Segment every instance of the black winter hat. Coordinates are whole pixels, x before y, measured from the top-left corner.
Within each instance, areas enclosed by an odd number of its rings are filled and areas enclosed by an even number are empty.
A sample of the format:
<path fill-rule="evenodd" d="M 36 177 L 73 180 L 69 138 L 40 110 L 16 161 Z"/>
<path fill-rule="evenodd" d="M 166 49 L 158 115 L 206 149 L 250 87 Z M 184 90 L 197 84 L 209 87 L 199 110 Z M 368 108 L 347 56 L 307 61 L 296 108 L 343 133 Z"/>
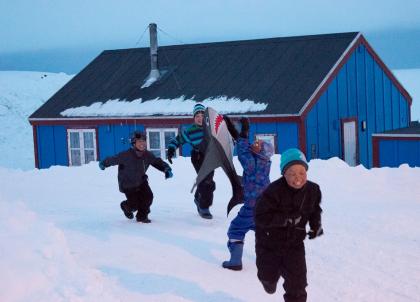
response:
<path fill-rule="evenodd" d="M 140 131 L 137 131 L 133 132 L 133 133 L 131 137 L 131 144 L 135 144 L 136 140 L 141 140 L 146 141 L 147 139 L 147 137 L 145 133 Z"/>

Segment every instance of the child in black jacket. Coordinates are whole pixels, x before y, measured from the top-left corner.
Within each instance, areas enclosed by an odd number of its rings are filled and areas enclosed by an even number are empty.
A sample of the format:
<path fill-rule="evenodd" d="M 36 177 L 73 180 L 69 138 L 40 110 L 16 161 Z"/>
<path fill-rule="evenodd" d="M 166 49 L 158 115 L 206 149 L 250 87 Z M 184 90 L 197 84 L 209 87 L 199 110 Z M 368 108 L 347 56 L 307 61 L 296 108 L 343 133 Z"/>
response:
<path fill-rule="evenodd" d="M 277 283 L 280 277 L 284 278 L 283 286 L 285 291 L 284 298 L 285 302 L 302 302 L 306 300 L 307 273 L 305 255 L 304 240 L 307 234 L 310 240 L 323 234 L 321 223 L 321 192 L 319 186 L 315 183 L 307 180 L 307 173 L 308 166 L 304 154 L 299 150 L 294 148 L 285 151 L 281 156 L 281 172 L 283 176 L 269 185 L 260 197 L 256 205 L 255 214 L 256 236 L 256 261 L 258 272 L 258 277 L 267 293 L 273 294 L 276 290 Z M 305 231 L 308 221 L 310 228 L 309 234 Z"/>
<path fill-rule="evenodd" d="M 161 158 L 155 157 L 152 152 L 146 150 L 146 134 L 137 131 L 133 133 L 131 140 L 132 147 L 114 156 L 108 157 L 99 163 L 99 167 L 103 170 L 108 166 L 118 165 L 118 174 L 119 190 L 126 195 L 127 200 L 121 202 L 120 206 L 126 217 L 130 219 L 134 217 L 133 212 L 137 211 L 136 218 L 137 222 L 150 223 L 148 216 L 153 199 L 153 193 L 150 188 L 148 182 L 148 178 L 146 174 L 147 170 L 150 164 L 157 169 L 165 173 L 165 179 L 169 178 L 173 176 L 171 169 L 168 164 L 164 162 Z"/>

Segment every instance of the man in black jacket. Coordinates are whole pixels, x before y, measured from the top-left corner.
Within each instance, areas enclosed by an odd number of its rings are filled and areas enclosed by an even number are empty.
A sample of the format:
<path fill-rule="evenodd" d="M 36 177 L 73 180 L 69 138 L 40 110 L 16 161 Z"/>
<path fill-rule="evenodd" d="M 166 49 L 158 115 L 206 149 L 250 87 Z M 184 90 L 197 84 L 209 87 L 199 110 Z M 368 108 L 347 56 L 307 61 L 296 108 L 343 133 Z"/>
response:
<path fill-rule="evenodd" d="M 154 154 L 146 149 L 146 135 L 142 132 L 137 131 L 132 134 L 131 141 L 132 146 L 131 148 L 116 155 L 106 158 L 99 163 L 99 167 L 103 170 L 108 166 L 118 165 L 118 176 L 119 190 L 126 195 L 127 200 L 121 202 L 120 206 L 126 217 L 130 219 L 134 217 L 133 212 L 137 211 L 136 218 L 137 222 L 150 223 L 148 216 L 153 199 L 153 193 L 148 183 L 148 177 L 146 173 L 147 169 L 151 165 L 157 169 L 165 173 L 165 179 L 169 178 L 173 176 L 170 166 L 160 158 L 154 156 Z"/>
<path fill-rule="evenodd" d="M 304 154 L 299 150 L 294 148 L 285 151 L 281 156 L 281 172 L 283 176 L 269 185 L 259 198 L 255 209 L 256 241 L 256 261 L 258 272 L 258 277 L 267 293 L 272 294 L 276 291 L 277 283 L 280 277 L 284 278 L 283 286 L 285 291 L 284 298 L 285 302 L 305 302 L 307 297 L 306 288 L 307 284 L 304 239 L 308 235 L 309 239 L 313 239 L 323 234 L 321 222 L 321 192 L 319 186 L 315 183 L 307 180 L 307 172 L 308 166 Z M 306 233 L 306 226 L 309 221 L 310 231 Z"/>

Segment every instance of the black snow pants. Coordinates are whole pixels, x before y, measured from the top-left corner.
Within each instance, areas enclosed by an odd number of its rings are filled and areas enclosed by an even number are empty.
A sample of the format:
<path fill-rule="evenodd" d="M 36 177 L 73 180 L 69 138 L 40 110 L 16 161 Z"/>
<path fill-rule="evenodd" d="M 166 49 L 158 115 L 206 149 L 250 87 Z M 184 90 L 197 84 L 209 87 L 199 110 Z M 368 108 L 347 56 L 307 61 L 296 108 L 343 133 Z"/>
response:
<path fill-rule="evenodd" d="M 214 175 L 214 171 L 210 172 L 204 180 L 197 186 L 197 189 L 195 194 L 195 198 L 198 203 L 200 208 L 204 209 L 208 209 L 212 205 L 213 201 L 213 192 L 215 191 L 216 185 L 213 179 Z M 193 149 L 191 155 L 191 160 L 194 167 L 197 173 L 199 171 L 204 159 L 204 154 L 201 152 Z"/>
<path fill-rule="evenodd" d="M 136 218 L 140 220 L 146 218 L 150 212 L 150 207 L 153 201 L 153 193 L 150 188 L 146 179 L 140 186 L 140 187 L 135 190 L 129 192 L 125 192 L 126 198 L 127 198 L 127 202 L 130 208 L 133 212 L 137 210 Z"/>
<path fill-rule="evenodd" d="M 283 286 L 285 291 L 284 298 L 284 302 L 305 302 L 307 298 L 306 288 L 307 284 L 307 272 L 305 256 L 305 250 L 303 242 L 296 246 L 286 248 L 281 250 L 264 250 L 263 253 L 257 253 L 256 261 L 258 272 L 258 276 L 259 280 L 266 281 L 270 283 L 277 283 L 280 277 L 284 278 Z"/>

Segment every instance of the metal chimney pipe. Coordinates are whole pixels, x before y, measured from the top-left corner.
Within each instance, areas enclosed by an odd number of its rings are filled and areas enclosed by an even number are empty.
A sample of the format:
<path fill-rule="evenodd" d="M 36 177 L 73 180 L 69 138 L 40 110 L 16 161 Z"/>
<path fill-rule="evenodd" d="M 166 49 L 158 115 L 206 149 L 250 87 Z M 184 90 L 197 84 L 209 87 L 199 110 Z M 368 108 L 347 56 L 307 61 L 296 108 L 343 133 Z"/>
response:
<path fill-rule="evenodd" d="M 159 71 L 158 62 L 158 55 L 157 51 L 158 47 L 157 34 L 157 25 L 154 23 L 150 23 L 149 25 L 150 41 L 150 49 L 151 67 L 151 71 L 149 77 L 150 78 L 155 77 L 153 78 L 158 79 L 160 75 Z"/>

